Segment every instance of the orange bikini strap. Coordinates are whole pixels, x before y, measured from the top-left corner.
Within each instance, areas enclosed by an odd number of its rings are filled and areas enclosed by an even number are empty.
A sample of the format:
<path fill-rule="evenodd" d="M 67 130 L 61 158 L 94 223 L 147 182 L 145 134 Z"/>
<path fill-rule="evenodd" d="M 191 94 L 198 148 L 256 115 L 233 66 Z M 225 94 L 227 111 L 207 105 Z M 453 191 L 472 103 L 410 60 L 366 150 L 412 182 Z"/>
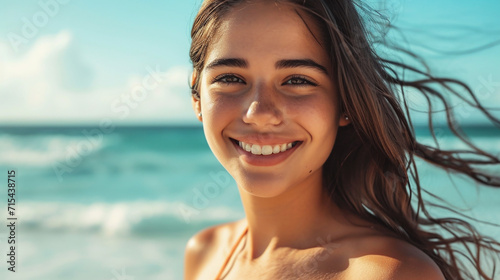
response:
<path fill-rule="evenodd" d="M 239 237 L 235 244 L 232 248 L 230 252 L 226 258 L 220 270 L 215 279 L 217 280 L 221 277 L 224 270 L 234 252 L 243 238 L 246 234 L 248 230 L 248 225 Z"/>

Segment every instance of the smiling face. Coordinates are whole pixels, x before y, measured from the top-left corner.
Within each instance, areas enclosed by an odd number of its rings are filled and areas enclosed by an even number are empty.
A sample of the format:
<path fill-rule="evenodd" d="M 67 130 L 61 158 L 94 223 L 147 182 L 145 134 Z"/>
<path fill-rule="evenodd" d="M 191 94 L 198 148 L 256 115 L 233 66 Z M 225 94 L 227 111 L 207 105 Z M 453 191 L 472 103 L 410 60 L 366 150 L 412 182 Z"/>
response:
<path fill-rule="evenodd" d="M 205 135 L 209 145 L 216 157 L 234 178 L 240 187 L 257 197 L 273 197 L 297 186 L 321 185 L 322 166 L 332 150 L 338 126 L 347 124 L 347 120 L 341 119 L 328 56 L 316 39 L 320 33 L 312 20 L 302 13 L 300 17 L 290 5 L 280 5 L 262 1 L 238 6 L 226 15 L 215 39 L 210 46 L 200 80 L 200 100 L 193 99 L 196 114 L 201 110 Z M 302 18 L 307 22 L 307 27 Z"/>

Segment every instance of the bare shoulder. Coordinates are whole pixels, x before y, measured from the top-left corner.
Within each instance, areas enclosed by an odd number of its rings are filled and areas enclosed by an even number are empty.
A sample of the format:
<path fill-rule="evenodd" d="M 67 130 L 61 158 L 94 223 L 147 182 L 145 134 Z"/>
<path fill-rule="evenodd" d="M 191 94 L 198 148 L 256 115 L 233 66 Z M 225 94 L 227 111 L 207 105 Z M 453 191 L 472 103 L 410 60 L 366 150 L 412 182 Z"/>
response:
<path fill-rule="evenodd" d="M 189 239 L 186 245 L 185 251 L 184 262 L 184 279 L 195 279 L 195 278 L 204 262 L 211 254 L 213 250 L 214 245 L 213 244 L 216 239 L 217 233 L 222 225 L 217 225 L 203 230 L 197 233 Z"/>
<path fill-rule="evenodd" d="M 349 262 L 350 264 L 346 274 L 346 279 L 392 279 L 396 280 L 401 279 L 408 280 L 417 279 L 440 280 L 445 279 L 441 271 L 435 262 L 430 257 L 420 250 L 412 245 L 406 242 L 393 237 L 375 235 L 357 240 L 356 244 L 351 252 L 353 255 Z"/>
<path fill-rule="evenodd" d="M 199 274 L 207 267 L 210 266 L 210 262 L 217 262 L 223 255 L 230 243 L 233 242 L 235 234 L 239 228 L 243 226 L 243 220 L 242 220 L 209 227 L 200 231 L 190 238 L 185 248 L 184 265 L 184 279 L 196 279 Z"/>

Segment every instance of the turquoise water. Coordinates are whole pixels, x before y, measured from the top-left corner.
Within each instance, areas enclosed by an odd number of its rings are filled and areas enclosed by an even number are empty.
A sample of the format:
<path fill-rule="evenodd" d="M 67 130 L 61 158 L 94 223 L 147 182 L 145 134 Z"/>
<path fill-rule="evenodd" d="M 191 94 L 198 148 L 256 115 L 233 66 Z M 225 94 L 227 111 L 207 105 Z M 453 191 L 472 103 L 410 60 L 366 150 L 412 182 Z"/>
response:
<path fill-rule="evenodd" d="M 118 128 L 110 133 L 94 128 L 76 127 L 72 128 L 1 128 L 0 134 L 0 182 L 7 179 L 6 171 L 12 169 L 17 171 L 16 207 L 18 220 L 17 235 L 17 273 L 8 272 L 6 262 L 2 261 L 0 267 L 0 279 L 181 279 L 184 246 L 189 237 L 197 231 L 207 226 L 244 217 L 235 183 L 219 164 L 208 148 L 201 127 L 142 127 Z M 500 222 L 500 190 L 484 188 L 478 191 L 470 180 L 446 174 L 419 161 L 422 184 L 432 192 L 443 196 L 452 203 L 464 209 L 473 208 L 472 212 L 463 211 L 474 217 L 494 222 Z M 481 148 L 500 155 L 500 134 L 484 128 L 469 129 L 472 138 Z M 3 225 L 0 229 L 0 254 L 6 257 L 8 229 Z M 439 139 L 444 149 L 461 148 L 457 141 L 444 134 Z M 499 228 L 477 225 L 491 235 L 500 236 Z M 0 192 L 0 209 L 6 209 L 7 191 Z M 418 130 L 420 141 L 429 142 L 432 138 L 423 130 Z M 6 222 L 7 211 L 0 216 Z M 500 172 L 498 168 L 492 172 Z"/>

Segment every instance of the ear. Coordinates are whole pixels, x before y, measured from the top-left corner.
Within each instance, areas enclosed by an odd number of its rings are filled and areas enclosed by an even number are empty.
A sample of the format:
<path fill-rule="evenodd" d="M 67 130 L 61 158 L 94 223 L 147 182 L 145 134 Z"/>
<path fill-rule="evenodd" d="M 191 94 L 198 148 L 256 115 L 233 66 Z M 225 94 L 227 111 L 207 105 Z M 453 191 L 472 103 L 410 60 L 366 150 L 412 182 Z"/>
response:
<path fill-rule="evenodd" d="M 200 99 L 195 97 L 195 95 L 192 95 L 192 103 L 193 109 L 196 115 L 196 116 L 200 122 L 202 122 L 201 109 L 201 101 Z"/>
<path fill-rule="evenodd" d="M 351 119 L 344 113 L 342 113 L 340 117 L 339 124 L 339 126 L 346 126 L 350 124 L 351 123 Z"/>
<path fill-rule="evenodd" d="M 193 91 L 191 95 L 193 109 L 199 121 L 202 121 L 201 110 L 201 102 L 198 93 L 198 96 L 195 95 Z M 196 71 L 193 71 L 191 78 L 191 88 L 193 88 L 195 84 L 197 77 Z"/>

